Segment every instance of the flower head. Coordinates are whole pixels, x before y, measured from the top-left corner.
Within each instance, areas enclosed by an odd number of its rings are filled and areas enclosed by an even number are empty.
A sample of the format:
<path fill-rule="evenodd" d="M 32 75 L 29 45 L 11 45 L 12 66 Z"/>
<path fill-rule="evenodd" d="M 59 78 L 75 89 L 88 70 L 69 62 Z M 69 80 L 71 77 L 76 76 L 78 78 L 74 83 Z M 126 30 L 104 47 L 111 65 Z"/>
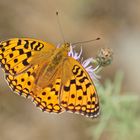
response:
<path fill-rule="evenodd" d="M 111 64 L 113 57 L 113 51 L 109 48 L 101 48 L 98 53 L 96 57 L 97 63 L 98 61 L 99 65 L 103 66 L 103 67 L 108 65 Z"/>

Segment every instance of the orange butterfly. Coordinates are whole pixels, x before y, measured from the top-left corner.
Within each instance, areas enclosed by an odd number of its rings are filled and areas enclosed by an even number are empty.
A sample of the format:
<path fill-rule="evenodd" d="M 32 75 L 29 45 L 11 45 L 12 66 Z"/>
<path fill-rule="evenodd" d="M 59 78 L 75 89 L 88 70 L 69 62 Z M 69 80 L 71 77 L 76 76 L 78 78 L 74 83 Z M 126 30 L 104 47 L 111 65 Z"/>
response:
<path fill-rule="evenodd" d="M 69 56 L 70 47 L 70 43 L 63 43 L 60 47 L 56 47 L 49 43 L 38 40 L 27 38 L 14 38 L 0 43 L 0 60 L 1 66 L 4 70 L 6 74 L 6 79 L 13 91 L 25 97 L 31 96 L 33 98 L 33 102 L 40 108 L 44 111 L 56 113 L 60 113 L 65 111 L 69 111 L 74 113 L 78 113 L 92 118 L 97 117 L 99 113 L 99 101 L 97 93 L 94 85 L 92 80 L 90 76 L 86 70 L 79 61 L 75 59 L 71 56 Z"/>

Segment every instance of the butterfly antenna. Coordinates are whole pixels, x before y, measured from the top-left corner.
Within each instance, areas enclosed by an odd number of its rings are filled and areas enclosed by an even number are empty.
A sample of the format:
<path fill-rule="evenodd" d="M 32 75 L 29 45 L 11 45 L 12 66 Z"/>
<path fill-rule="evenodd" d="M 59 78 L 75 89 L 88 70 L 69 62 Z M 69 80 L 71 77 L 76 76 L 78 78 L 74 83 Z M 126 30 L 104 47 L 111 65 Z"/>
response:
<path fill-rule="evenodd" d="M 60 33 L 62 37 L 64 44 L 65 42 L 64 33 L 63 32 L 61 24 L 59 19 L 59 15 L 58 11 L 56 11 L 57 21 L 59 28 Z"/>
<path fill-rule="evenodd" d="M 84 41 L 72 43 L 72 45 L 83 44 L 88 43 L 93 41 L 100 40 L 100 38 L 95 38 L 97 39 L 93 39 Z"/>

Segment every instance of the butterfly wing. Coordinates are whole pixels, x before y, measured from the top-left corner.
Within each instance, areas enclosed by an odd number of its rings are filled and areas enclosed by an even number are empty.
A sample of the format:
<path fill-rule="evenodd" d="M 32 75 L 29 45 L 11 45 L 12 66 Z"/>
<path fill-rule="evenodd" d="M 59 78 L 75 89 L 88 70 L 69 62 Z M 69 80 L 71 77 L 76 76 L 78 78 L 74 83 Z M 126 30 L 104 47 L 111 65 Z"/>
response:
<path fill-rule="evenodd" d="M 67 61 L 65 61 L 63 66 L 63 70 L 66 70 L 62 73 L 64 73 L 63 77 L 66 77 L 66 73 L 70 75 L 67 79 L 63 80 L 65 81 L 62 86 L 60 98 L 60 105 L 68 111 L 75 113 L 79 113 L 86 116 L 91 117 L 93 118 L 98 116 L 99 112 L 99 101 L 97 93 L 94 85 L 88 73 L 87 72 L 80 63 L 73 58 L 72 57 L 68 57 Z"/>
<path fill-rule="evenodd" d="M 50 113 L 52 112 L 55 113 L 59 113 L 64 111 L 64 110 L 59 104 L 59 95 L 61 83 L 61 79 L 56 79 L 55 83 L 53 85 L 45 87 L 46 88 L 40 89 L 38 90 L 37 94 L 33 94 L 33 101 L 36 105 L 38 107 L 41 109 L 43 110 L 41 111 L 46 111 Z"/>
<path fill-rule="evenodd" d="M 6 74 L 6 76 L 5 76 L 8 83 L 12 90 L 19 95 L 21 95 L 27 98 L 30 94 L 31 95 L 32 88 L 34 84 L 35 79 L 34 75 L 34 71 L 39 68 L 37 67 L 39 66 L 35 66 L 33 67 L 28 69 L 26 72 L 21 74 L 17 76 L 9 75 L 11 74 Z"/>
<path fill-rule="evenodd" d="M 52 52 L 57 48 L 50 44 L 39 40 L 24 38 L 15 38 L 6 41 L 0 42 L 0 60 L 1 66 L 4 70 L 7 73 L 12 75 L 16 75 L 20 74 L 30 68 L 31 66 L 37 64 L 35 63 L 43 62 L 46 56 L 47 59 L 47 54 L 49 55 L 48 58 L 50 57 L 51 53 Z M 44 55 L 45 57 L 43 57 Z"/>
<path fill-rule="evenodd" d="M 39 89 L 37 84 L 35 89 L 33 89 L 33 98 L 34 103 L 44 111 L 46 111 L 50 113 L 52 112 L 55 113 L 60 113 L 64 111 L 65 109 L 62 108 L 59 103 L 59 100 L 61 88 L 62 83 L 61 82 L 61 68 L 62 68 L 61 66 L 59 70 L 56 70 L 56 72 L 53 78 L 52 77 L 53 83 L 53 84 L 50 83 L 44 87 L 43 83 L 41 88 L 41 86 L 39 86 Z"/>
<path fill-rule="evenodd" d="M 41 68 L 44 63 L 41 63 L 48 59 L 48 61 L 52 53 L 52 52 L 57 48 L 52 45 L 48 43 L 39 40 L 24 38 L 14 38 L 0 43 L 0 62 L 2 67 L 6 73 L 6 79 L 11 89 L 20 95 L 21 95 L 27 98 L 30 94 L 35 104 L 45 111 L 58 113 L 62 111 L 62 109 L 58 104 L 58 93 L 60 90 L 60 79 L 54 79 L 56 80 L 54 85 L 52 86 L 48 86 L 44 88 L 35 88 L 38 86 L 34 83 L 37 77 L 37 72 L 42 69 Z M 46 66 L 46 62 L 45 61 L 45 66 Z M 32 90 L 35 89 L 37 90 Z"/>
<path fill-rule="evenodd" d="M 26 73 L 23 73 L 18 76 L 15 77 L 11 75 L 6 75 L 6 79 L 9 84 L 9 85 L 13 91 L 14 91 L 20 95 L 25 96 L 23 97 L 28 97 L 28 96 L 32 97 L 33 101 L 36 105 L 38 107 L 44 111 L 46 111 L 50 113 L 52 112 L 55 113 L 59 113 L 63 111 L 64 110 L 59 104 L 59 98 L 61 83 L 61 79 L 59 78 L 53 79 L 55 80 L 53 85 L 49 85 L 44 88 L 38 86 L 34 84 L 35 78 L 33 73 L 36 68 L 35 66 L 34 68 L 30 68 Z"/>

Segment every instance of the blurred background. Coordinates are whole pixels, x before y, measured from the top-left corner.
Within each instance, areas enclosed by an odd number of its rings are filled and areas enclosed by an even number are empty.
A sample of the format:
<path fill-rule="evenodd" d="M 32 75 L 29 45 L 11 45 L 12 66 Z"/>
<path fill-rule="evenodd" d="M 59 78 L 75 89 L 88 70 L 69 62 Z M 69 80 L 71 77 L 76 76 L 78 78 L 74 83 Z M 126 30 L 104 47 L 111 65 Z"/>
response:
<path fill-rule="evenodd" d="M 17 95 L 12 92 L 4 79 L 4 73 L 0 68 L 0 140 L 13 140 L 17 139 L 22 140 L 71 140 L 130 140 L 134 139 L 139 140 L 140 136 L 139 132 L 140 128 L 140 109 L 139 105 L 140 93 L 140 85 L 139 87 L 140 76 L 139 72 L 140 66 L 140 12 L 139 5 L 140 7 L 140 0 L 84 0 L 78 1 L 72 0 L 68 1 L 64 0 L 26 0 L 22 1 L 16 0 L 0 0 L 0 40 L 4 40 L 16 37 L 26 37 L 39 39 L 56 45 L 63 42 L 62 36 L 61 36 L 55 13 L 58 9 L 59 13 L 59 18 L 61 23 L 65 38 L 69 42 L 76 42 L 100 37 L 100 41 L 91 42 L 83 45 L 83 54 L 84 58 L 95 57 L 100 48 L 110 47 L 114 53 L 114 58 L 112 64 L 109 66 L 104 68 L 100 74 L 101 76 L 100 83 L 97 88 L 101 104 L 101 114 L 99 118 L 92 120 L 83 116 L 67 113 L 65 113 L 58 115 L 43 113 L 34 106 L 32 102 Z M 81 49 L 77 47 L 77 52 Z"/>

